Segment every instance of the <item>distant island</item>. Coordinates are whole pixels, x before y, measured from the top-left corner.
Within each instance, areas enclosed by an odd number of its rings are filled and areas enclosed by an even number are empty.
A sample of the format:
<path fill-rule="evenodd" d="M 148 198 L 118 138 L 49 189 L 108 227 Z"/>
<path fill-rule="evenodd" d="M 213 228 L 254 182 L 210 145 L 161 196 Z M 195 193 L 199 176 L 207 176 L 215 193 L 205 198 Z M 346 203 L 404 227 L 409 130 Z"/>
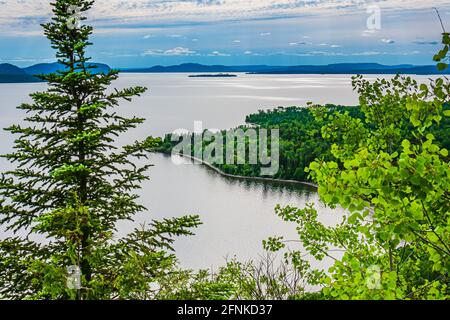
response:
<path fill-rule="evenodd" d="M 235 73 L 260 74 L 347 74 L 351 75 L 362 74 L 389 75 L 401 74 L 408 75 L 450 75 L 450 68 L 440 72 L 435 65 L 423 66 L 409 65 L 409 64 L 389 66 L 376 63 L 346 63 L 323 65 L 273 66 L 263 65 L 249 65 L 235 66 L 213 65 L 204 65 L 192 63 L 183 64 L 170 66 L 155 66 L 148 68 L 119 68 L 118 70 L 123 73 L 194 73 L 189 77 L 236 77 Z M 0 65 L 0 83 L 25 83 L 42 82 L 36 75 L 53 73 L 66 67 L 58 63 L 48 63 L 38 64 L 24 68 L 20 68 L 11 64 L 5 63 Z M 94 73 L 106 73 L 111 69 L 108 65 L 99 63 L 89 63 L 90 66 L 95 66 L 96 68 L 90 71 Z"/>
<path fill-rule="evenodd" d="M 224 78 L 233 77 L 237 77 L 237 75 L 233 74 L 224 73 L 220 73 L 218 74 L 203 74 L 193 75 L 189 75 L 190 78 Z"/>

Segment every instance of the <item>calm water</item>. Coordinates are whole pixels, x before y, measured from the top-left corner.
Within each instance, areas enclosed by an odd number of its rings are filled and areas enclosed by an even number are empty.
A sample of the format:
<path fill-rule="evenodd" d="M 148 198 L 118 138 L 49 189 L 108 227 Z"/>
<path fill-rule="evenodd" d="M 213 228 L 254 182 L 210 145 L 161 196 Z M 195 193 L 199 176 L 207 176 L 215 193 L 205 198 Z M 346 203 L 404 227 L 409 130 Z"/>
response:
<path fill-rule="evenodd" d="M 193 214 L 200 214 L 203 224 L 196 232 L 196 236 L 179 240 L 176 245 L 177 253 L 184 266 L 195 268 L 216 267 L 223 264 L 226 259 L 235 256 L 241 260 L 256 259 L 262 252 L 262 240 L 270 236 L 285 235 L 287 239 L 295 239 L 295 225 L 285 223 L 276 216 L 273 209 L 278 204 L 302 207 L 308 202 L 319 203 L 315 190 L 308 187 L 295 186 L 276 183 L 264 183 L 245 180 L 239 180 L 223 177 L 211 170 L 199 165 L 174 165 L 169 156 L 155 154 L 150 160 L 155 166 L 150 173 L 150 181 L 145 184 L 142 192 L 142 202 L 150 209 L 148 213 L 142 213 L 136 217 L 136 223 L 142 223 L 154 218 L 160 218 Z M 323 222 L 332 223 L 337 221 L 338 215 L 330 209 L 324 208 L 318 204 L 322 214 L 321 218 Z M 134 228 L 131 223 L 121 224 L 120 229 L 125 232 Z"/>
<path fill-rule="evenodd" d="M 183 266 L 191 268 L 207 268 L 222 265 L 226 258 L 236 257 L 242 260 L 257 259 L 262 252 L 262 240 L 270 236 L 283 235 L 288 239 L 295 239 L 295 226 L 281 221 L 274 213 L 274 208 L 277 204 L 301 207 L 308 202 L 314 202 L 320 211 L 320 219 L 327 224 L 338 222 L 338 213 L 323 207 L 314 191 L 306 187 L 268 183 L 241 181 L 225 178 L 201 166 L 195 165 L 174 166 L 170 158 L 160 155 L 152 155 L 151 162 L 155 165 L 150 172 L 150 181 L 143 186 L 141 200 L 150 210 L 138 215 L 134 224 L 124 222 L 120 226 L 120 233 L 124 234 L 143 222 L 166 217 L 174 217 L 189 214 L 199 214 L 203 223 L 194 237 L 181 239 L 176 242 L 177 253 Z M 119 139 L 124 143 L 150 135 L 161 136 L 176 129 L 183 128 L 193 130 L 193 121 L 202 120 L 205 128 L 230 128 L 244 123 L 245 116 L 258 110 L 281 106 L 304 105 L 309 101 L 316 103 L 331 103 L 356 106 L 358 100 L 351 87 L 351 76 L 342 75 L 334 76 L 316 75 L 312 76 L 284 75 L 263 76 L 259 75 L 241 75 L 237 78 L 188 78 L 188 74 L 123 74 L 114 86 L 120 88 L 136 85 L 141 85 L 150 88 L 147 93 L 133 102 L 121 104 L 119 112 L 126 115 L 133 115 L 146 118 L 146 124 Z M 14 108 L 21 103 L 28 101 L 27 95 L 32 92 L 45 89 L 46 84 L 0 84 L 0 127 L 22 122 L 23 114 Z M 0 132 L 0 154 L 11 150 L 12 137 L 4 132 Z M 0 159 L 1 172 L 10 166 Z"/>

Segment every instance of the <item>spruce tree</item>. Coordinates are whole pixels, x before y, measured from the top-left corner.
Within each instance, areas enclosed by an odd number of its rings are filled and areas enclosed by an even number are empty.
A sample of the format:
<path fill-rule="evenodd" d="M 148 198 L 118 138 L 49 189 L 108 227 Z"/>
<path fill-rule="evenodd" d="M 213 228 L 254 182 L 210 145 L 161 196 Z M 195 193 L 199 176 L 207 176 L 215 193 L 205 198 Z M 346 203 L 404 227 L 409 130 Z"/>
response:
<path fill-rule="evenodd" d="M 49 84 L 47 91 L 30 94 L 33 102 L 22 104 L 18 108 L 26 113 L 25 126 L 13 125 L 5 130 L 17 136 L 13 152 L 2 156 L 15 165 L 13 170 L 3 173 L 0 180 L 0 221 L 2 228 L 15 233 L 14 237 L 0 241 L 0 297 L 14 299 L 81 299 L 152 298 L 151 284 L 172 270 L 175 262 L 172 246 L 174 236 L 193 234 L 189 231 L 200 224 L 197 215 L 152 222 L 122 239 L 114 239 L 117 221 L 131 220 L 135 214 L 146 210 L 138 201 L 136 191 L 144 180 L 151 164 L 143 164 L 158 141 L 150 137 L 122 147 L 118 146 L 115 138 L 145 122 L 140 117 L 125 118 L 113 111 L 123 99 L 129 101 L 147 90 L 141 86 L 120 90 L 107 90 L 110 84 L 118 78 L 118 70 L 112 70 L 106 73 L 98 73 L 86 54 L 93 28 L 82 23 L 78 25 L 76 20 L 85 21 L 84 14 L 92 7 L 94 0 L 57 0 L 52 4 L 54 15 L 50 23 L 42 25 L 59 62 L 63 66 L 59 72 L 38 76 Z M 77 269 L 81 274 L 81 284 L 77 284 Z"/>

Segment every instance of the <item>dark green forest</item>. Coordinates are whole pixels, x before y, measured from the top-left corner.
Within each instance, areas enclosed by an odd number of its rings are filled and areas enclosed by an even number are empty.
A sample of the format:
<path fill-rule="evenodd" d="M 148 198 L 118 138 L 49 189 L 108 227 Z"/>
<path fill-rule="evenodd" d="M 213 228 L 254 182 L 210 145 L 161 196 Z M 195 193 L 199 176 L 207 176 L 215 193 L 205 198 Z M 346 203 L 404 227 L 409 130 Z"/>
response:
<path fill-rule="evenodd" d="M 258 111 L 260 112 L 246 116 L 246 126 L 239 127 L 245 131 L 251 128 L 280 129 L 280 171 L 272 178 L 286 180 L 313 181 L 305 169 L 315 160 L 320 159 L 326 161 L 333 159 L 331 147 L 334 143 L 343 143 L 342 136 L 337 135 L 334 139 L 325 139 L 322 135 L 322 126 L 332 124 L 334 113 L 345 114 L 353 119 L 360 119 L 364 124 L 365 120 L 365 114 L 358 105 L 353 107 L 328 105 L 319 108 L 327 116 L 320 119 L 314 116 L 319 106 L 310 105 L 303 107 L 279 107 L 272 110 Z M 261 170 L 261 165 L 241 164 L 222 164 L 212 163 L 215 167 L 228 174 L 240 176 L 259 177 Z M 429 131 L 436 136 L 436 142 L 443 148 L 450 149 L 450 119 L 445 118 L 438 124 L 434 124 Z M 156 150 L 160 152 L 171 153 L 173 147 L 177 142 L 173 142 L 171 134 L 167 134 Z M 404 124 L 399 139 L 413 139 L 411 124 Z M 192 136 L 192 155 L 195 150 L 194 140 Z M 450 110 L 450 105 L 444 105 L 444 110 Z M 208 146 L 208 142 L 203 142 L 203 150 Z M 365 123 L 369 131 L 373 125 Z M 226 130 L 222 134 L 226 138 Z M 249 152 L 248 145 L 245 152 Z"/>

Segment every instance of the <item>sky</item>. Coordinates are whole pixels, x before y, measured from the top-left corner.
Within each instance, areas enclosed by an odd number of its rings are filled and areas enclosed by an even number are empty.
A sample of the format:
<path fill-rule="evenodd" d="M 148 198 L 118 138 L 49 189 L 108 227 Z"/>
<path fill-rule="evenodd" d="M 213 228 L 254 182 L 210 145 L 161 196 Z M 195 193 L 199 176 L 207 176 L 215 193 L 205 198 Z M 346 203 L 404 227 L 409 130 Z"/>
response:
<path fill-rule="evenodd" d="M 432 57 L 440 48 L 442 28 L 433 6 L 438 8 L 445 27 L 450 31 L 450 0 L 444 0 L 278 0 L 97 0 L 84 23 L 92 25 L 95 29 L 92 39 L 95 45 L 88 52 L 94 61 L 106 63 L 115 68 L 129 68 L 190 63 L 237 65 L 317 65 L 348 62 L 374 62 L 392 65 L 397 64 L 432 64 Z M 0 0 L 0 63 L 11 63 L 22 67 L 35 64 L 55 61 L 55 55 L 39 24 L 49 21 L 51 17 L 51 7 L 48 0 Z"/>

